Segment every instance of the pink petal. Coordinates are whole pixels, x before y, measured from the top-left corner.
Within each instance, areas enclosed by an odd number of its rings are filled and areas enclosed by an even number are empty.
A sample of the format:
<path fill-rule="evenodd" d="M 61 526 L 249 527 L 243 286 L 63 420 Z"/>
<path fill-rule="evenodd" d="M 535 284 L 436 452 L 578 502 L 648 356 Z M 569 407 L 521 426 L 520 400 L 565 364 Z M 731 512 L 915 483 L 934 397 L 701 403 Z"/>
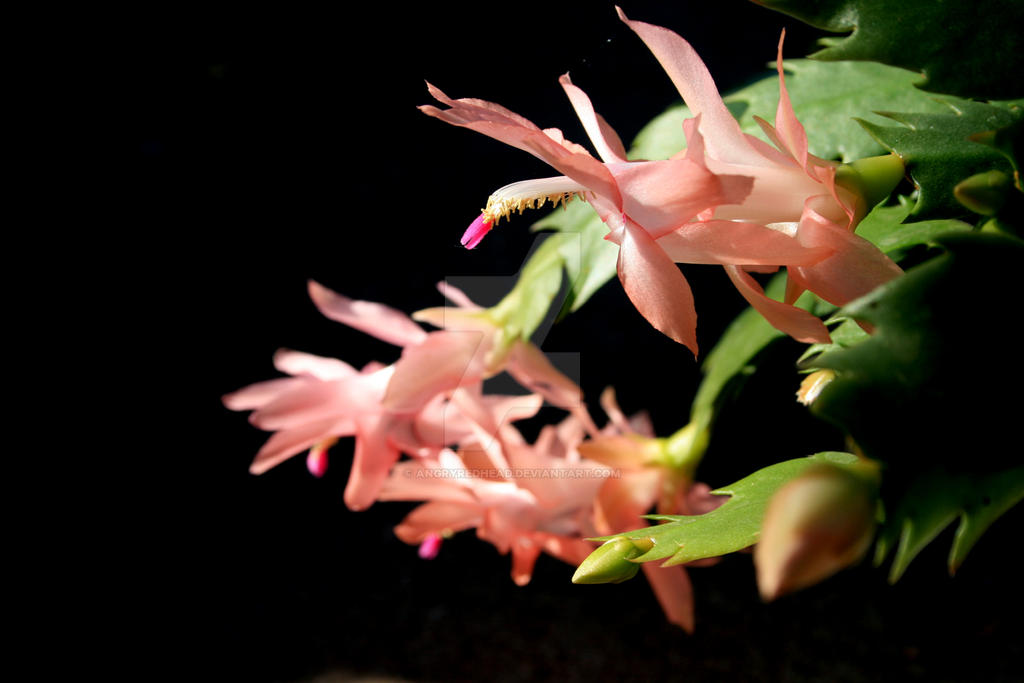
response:
<path fill-rule="evenodd" d="M 714 158 L 724 161 L 754 165 L 762 165 L 766 162 L 748 143 L 736 120 L 727 109 L 709 72 L 703 62 L 689 43 L 670 30 L 641 22 L 629 20 L 621 9 L 616 8 L 621 19 L 643 40 L 662 66 L 693 113 L 701 116 L 701 129 L 705 137 L 708 151 Z"/>
<path fill-rule="evenodd" d="M 399 539 L 409 544 L 419 544 L 431 533 L 447 534 L 478 526 L 482 520 L 479 508 L 474 505 L 438 502 L 428 502 L 415 508 L 394 530 Z"/>
<path fill-rule="evenodd" d="M 620 473 L 620 476 L 607 479 L 599 492 L 595 502 L 595 510 L 596 520 L 603 533 L 619 533 L 645 526 L 646 522 L 640 516 L 648 513 L 658 498 L 662 488 L 663 474 L 653 467 Z"/>
<path fill-rule="evenodd" d="M 622 435 L 613 434 L 599 436 L 586 441 L 578 445 L 577 449 L 582 457 L 615 468 L 625 468 L 630 469 L 643 467 L 650 458 L 650 443 L 643 438 L 633 435 Z"/>
<path fill-rule="evenodd" d="M 820 262 L 810 266 L 795 268 L 794 273 L 802 286 L 835 305 L 841 306 L 868 293 L 880 285 L 902 275 L 902 269 L 871 243 L 839 226 L 808 208 L 798 230 L 798 241 L 808 246 L 825 246 L 834 250 L 834 254 Z"/>
<path fill-rule="evenodd" d="M 697 356 L 696 321 L 697 317 L 690 287 L 676 265 L 645 231 L 626 219 L 618 261 L 618 274 L 627 295 L 641 314 L 657 329 L 676 341 L 686 346 Z"/>
<path fill-rule="evenodd" d="M 482 397 L 483 404 L 491 414 L 492 418 L 497 425 L 505 425 L 517 421 L 532 418 L 538 413 L 543 404 L 543 397 L 534 394 L 508 396 L 502 395 L 486 395 Z"/>
<path fill-rule="evenodd" d="M 222 397 L 223 404 L 230 410 L 240 411 L 257 409 L 272 401 L 279 396 L 304 384 L 305 379 L 288 377 L 269 380 L 252 384 Z"/>
<path fill-rule="evenodd" d="M 752 178 L 732 175 L 728 176 L 711 173 L 702 165 L 687 159 L 635 162 L 612 168 L 623 198 L 623 209 L 627 216 L 640 225 L 655 239 L 681 226 L 702 211 L 723 204 L 739 204 L 748 196 L 754 183 Z"/>
<path fill-rule="evenodd" d="M 552 404 L 564 409 L 572 409 L 580 406 L 583 398 L 582 391 L 576 384 L 555 367 L 539 348 L 530 342 L 518 341 L 513 346 L 508 356 L 506 370 L 521 385 L 532 392 L 539 394 Z"/>
<path fill-rule="evenodd" d="M 280 349 L 275 353 L 273 361 L 275 366 L 279 371 L 292 375 L 309 375 L 325 381 L 345 378 L 358 373 L 353 367 L 339 359 L 322 357 L 307 353 L 284 349 Z"/>
<path fill-rule="evenodd" d="M 471 129 L 532 154 L 546 162 L 571 179 L 620 205 L 621 201 L 614 179 L 602 163 L 587 154 L 569 150 L 531 122 L 495 104 L 475 99 L 451 99 L 438 89 L 428 83 L 428 89 L 435 98 L 451 108 L 442 110 L 429 105 L 421 106 L 420 111 L 451 124 Z"/>
<path fill-rule="evenodd" d="M 680 566 L 666 567 L 661 567 L 649 562 L 643 564 L 643 570 L 666 616 L 670 622 L 676 624 L 689 633 L 693 632 L 695 624 L 692 584 L 684 568 Z"/>
<path fill-rule="evenodd" d="M 798 222 L 803 213 L 806 200 L 810 196 L 822 194 L 825 190 L 822 184 L 791 161 L 785 164 L 756 167 L 719 162 L 713 159 L 706 159 L 709 169 L 716 174 L 734 174 L 751 177 L 754 181 L 753 188 L 742 203 L 721 205 L 716 208 L 714 216 L 718 219 L 733 220 L 766 224 L 771 223 Z"/>
<path fill-rule="evenodd" d="M 437 394 L 454 389 L 461 385 L 476 382 L 484 377 L 484 355 L 491 348 L 492 340 L 479 332 L 445 330 L 428 334 L 422 343 L 406 347 L 397 363 L 383 400 L 383 406 L 389 411 L 406 414 L 416 412 L 429 402 Z"/>
<path fill-rule="evenodd" d="M 400 346 L 407 346 L 421 342 L 427 334 L 405 314 L 382 304 L 349 299 L 311 280 L 308 284 L 309 295 L 318 309 L 326 317 L 354 328 L 390 343 Z"/>
<path fill-rule="evenodd" d="M 809 265 L 821 261 L 832 253 L 832 249 L 825 247 L 808 247 L 789 235 L 756 223 L 714 220 L 700 223 L 689 223 L 657 239 L 657 243 L 675 263 L 731 264 L 738 265 Z"/>
<path fill-rule="evenodd" d="M 600 396 L 599 402 L 610 422 L 620 433 L 627 434 L 632 431 L 628 420 L 618 404 L 615 391 L 613 387 L 609 386 L 604 389 Z"/>
<path fill-rule="evenodd" d="M 602 160 L 607 163 L 626 161 L 626 151 L 621 140 L 612 128 L 596 113 L 588 96 L 579 88 L 572 84 L 568 74 L 564 74 L 559 80 L 579 118 L 587 134 Z"/>
<path fill-rule="evenodd" d="M 467 463 L 471 468 L 488 469 L 494 468 L 508 469 L 509 465 L 505 457 L 500 428 L 494 417 L 483 403 L 479 391 L 472 391 L 461 388 L 453 393 L 452 399 L 467 420 L 474 436 L 464 443 L 465 448 L 460 453 L 464 458 L 469 457 L 475 459 L 473 464 Z"/>
<path fill-rule="evenodd" d="M 261 429 L 270 430 L 288 429 L 306 422 L 329 418 L 344 418 L 378 410 L 378 403 L 392 371 L 386 368 L 373 374 L 358 374 L 342 380 L 323 381 L 310 377 L 302 377 L 303 383 L 281 394 L 255 411 L 250 417 L 250 422 Z"/>
<path fill-rule="evenodd" d="M 431 501 L 471 505 L 478 503 L 473 494 L 460 484 L 453 473 L 434 462 L 428 466 L 427 461 L 419 459 L 397 463 L 378 493 L 377 501 Z"/>
<path fill-rule="evenodd" d="M 655 438 L 655 432 L 651 417 L 646 411 L 641 411 L 631 416 L 629 421 L 633 432 L 639 435 L 651 438 Z"/>
<path fill-rule="evenodd" d="M 344 500 L 349 509 L 356 511 L 363 510 L 372 505 L 385 482 L 392 466 L 397 462 L 400 454 L 388 441 L 389 416 L 374 415 L 366 417 L 357 421 L 356 442 L 351 470 L 344 494 Z"/>
<path fill-rule="evenodd" d="M 451 284 L 446 281 L 441 281 L 437 283 L 437 290 L 446 298 L 460 308 L 471 310 L 481 310 L 481 307 L 476 304 L 460 289 Z"/>
<path fill-rule="evenodd" d="M 613 435 L 617 433 L 624 435 L 634 434 L 644 437 L 655 438 L 655 433 L 649 414 L 645 411 L 638 412 L 628 419 L 618 405 L 614 387 L 608 386 L 602 393 L 599 400 L 602 407 L 609 419 L 609 423 L 603 431 L 602 435 Z"/>
<path fill-rule="evenodd" d="M 789 335 L 798 341 L 806 343 L 829 343 L 830 339 L 828 332 L 822 321 L 803 309 L 770 299 L 765 295 L 761 286 L 743 269 L 734 265 L 725 265 L 725 270 L 740 293 L 773 327 Z"/>
<path fill-rule="evenodd" d="M 271 401 L 262 406 L 250 415 L 250 423 L 259 428 L 270 431 L 292 428 L 308 422 L 332 418 L 339 419 L 346 416 L 349 411 L 343 390 L 345 380 L 326 382 L 312 378 L 305 378 L 304 382 L 277 396 Z"/>
<path fill-rule="evenodd" d="M 532 572 L 541 549 L 524 537 L 513 543 L 511 547 L 513 564 L 511 574 L 514 582 L 519 586 L 524 586 L 528 584 L 532 577 Z"/>
<path fill-rule="evenodd" d="M 676 153 L 672 158 L 684 158 L 689 160 L 706 168 L 706 148 L 703 135 L 700 129 L 701 116 L 698 112 L 693 118 L 685 119 L 682 124 L 685 138 L 687 143 L 685 148 Z"/>
<path fill-rule="evenodd" d="M 693 515 L 701 515 L 716 509 L 729 500 L 730 496 L 726 495 L 715 495 L 711 493 L 711 489 L 708 485 L 701 482 L 697 482 L 692 485 L 686 495 L 685 502 L 685 510 L 682 514 Z"/>
<path fill-rule="evenodd" d="M 581 564 L 593 551 L 595 547 L 594 543 L 579 538 L 575 538 L 549 533 L 539 532 L 534 534 L 534 538 L 541 543 L 545 552 L 554 557 L 574 566 Z"/>
<path fill-rule="evenodd" d="M 400 437 L 409 441 L 409 445 L 399 444 L 404 451 L 411 452 L 413 443 L 418 447 L 443 447 L 457 444 L 471 435 L 472 430 L 467 420 L 453 403 L 443 395 L 437 395 L 426 404 L 416 415 L 410 424 L 410 435 Z"/>
<path fill-rule="evenodd" d="M 539 348 L 529 342 L 520 340 L 514 344 L 506 360 L 506 371 L 520 384 L 531 391 L 541 395 L 551 404 L 569 411 L 580 421 L 586 431 L 596 434 L 598 430 L 591 418 L 583 400 L 582 390 L 570 379 L 562 373 L 553 365 Z"/>
<path fill-rule="evenodd" d="M 328 419 L 301 425 L 295 428 L 278 432 L 271 436 L 257 454 L 249 469 L 250 473 L 259 475 L 287 459 L 312 447 L 328 437 L 348 435 L 354 433 L 355 425 L 349 421 Z"/>
<path fill-rule="evenodd" d="M 510 466 L 521 475 L 516 477 L 517 486 L 533 493 L 540 506 L 552 510 L 580 509 L 589 508 L 611 471 L 598 463 L 585 460 L 571 462 L 563 458 L 552 457 L 549 453 L 526 445 L 505 447 Z M 543 476 L 535 474 L 543 472 Z"/>
<path fill-rule="evenodd" d="M 784 147 L 803 168 L 807 166 L 808 158 L 808 144 L 805 129 L 798 120 L 793 110 L 785 83 L 782 52 L 785 35 L 785 29 L 783 29 L 778 45 L 777 64 L 780 93 L 776 116 L 775 128 Z"/>

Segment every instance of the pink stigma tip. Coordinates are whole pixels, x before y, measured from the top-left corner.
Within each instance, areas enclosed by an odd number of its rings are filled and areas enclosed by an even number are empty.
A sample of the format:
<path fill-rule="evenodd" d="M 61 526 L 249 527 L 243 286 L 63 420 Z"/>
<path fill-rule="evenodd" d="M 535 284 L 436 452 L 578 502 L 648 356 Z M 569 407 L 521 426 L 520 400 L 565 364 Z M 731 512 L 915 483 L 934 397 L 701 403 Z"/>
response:
<path fill-rule="evenodd" d="M 326 449 L 318 445 L 314 447 L 310 450 L 306 460 L 306 465 L 308 470 L 314 477 L 321 478 L 325 475 L 328 465 L 328 457 Z"/>
<path fill-rule="evenodd" d="M 434 533 L 429 533 L 424 539 L 420 545 L 418 550 L 418 554 L 421 559 L 428 560 L 436 558 L 440 549 L 442 541 L 440 534 Z"/>
<path fill-rule="evenodd" d="M 487 220 L 485 214 L 482 213 L 475 219 L 467 229 L 459 242 L 466 248 L 471 249 L 476 247 L 492 227 L 493 223 Z"/>

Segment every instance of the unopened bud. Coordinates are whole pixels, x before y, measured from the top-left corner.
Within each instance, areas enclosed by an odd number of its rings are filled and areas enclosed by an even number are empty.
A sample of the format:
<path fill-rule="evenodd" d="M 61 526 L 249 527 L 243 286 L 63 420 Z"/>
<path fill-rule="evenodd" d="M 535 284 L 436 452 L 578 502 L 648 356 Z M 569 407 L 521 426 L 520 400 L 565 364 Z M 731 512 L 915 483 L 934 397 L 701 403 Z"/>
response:
<path fill-rule="evenodd" d="M 629 561 L 646 552 L 643 548 L 627 538 L 620 537 L 608 541 L 591 553 L 578 567 L 572 578 L 572 582 L 576 584 L 589 584 L 620 583 L 634 577 L 640 569 L 640 564 Z"/>
<path fill-rule="evenodd" d="M 875 521 L 875 488 L 871 481 L 845 468 L 829 465 L 811 469 L 782 487 L 771 499 L 764 515 L 760 539 L 754 551 L 758 585 L 763 599 L 769 600 L 814 584 L 859 560 L 867 550 L 872 539 Z"/>
<path fill-rule="evenodd" d="M 998 213 L 1006 203 L 1013 186 L 1010 176 L 1000 170 L 992 170 L 987 172 L 974 175 L 959 183 L 954 189 L 954 194 L 960 203 L 972 211 L 985 216 L 992 216 Z"/>

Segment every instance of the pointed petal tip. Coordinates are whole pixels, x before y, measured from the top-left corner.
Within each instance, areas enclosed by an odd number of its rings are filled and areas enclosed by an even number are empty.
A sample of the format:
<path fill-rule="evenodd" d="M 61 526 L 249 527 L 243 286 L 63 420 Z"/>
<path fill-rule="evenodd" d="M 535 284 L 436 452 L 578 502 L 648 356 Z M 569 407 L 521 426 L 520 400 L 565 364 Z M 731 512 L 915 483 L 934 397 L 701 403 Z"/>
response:
<path fill-rule="evenodd" d="M 372 505 L 372 501 L 368 502 L 345 496 L 345 503 L 349 510 L 355 512 L 361 512 L 366 510 Z"/>

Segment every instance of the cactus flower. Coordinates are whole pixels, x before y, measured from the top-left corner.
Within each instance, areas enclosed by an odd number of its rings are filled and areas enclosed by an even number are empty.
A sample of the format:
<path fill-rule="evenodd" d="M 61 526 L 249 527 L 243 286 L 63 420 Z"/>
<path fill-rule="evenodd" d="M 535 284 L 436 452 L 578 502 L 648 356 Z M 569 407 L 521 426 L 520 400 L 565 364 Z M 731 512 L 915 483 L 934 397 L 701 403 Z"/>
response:
<path fill-rule="evenodd" d="M 313 302 L 325 316 L 404 348 L 402 358 L 392 366 L 374 363 L 359 371 L 341 360 L 281 349 L 273 358 L 276 368 L 291 376 L 257 383 L 224 396 L 223 403 L 231 410 L 251 410 L 250 423 L 261 429 L 275 432 L 257 454 L 249 470 L 257 475 L 310 448 L 306 466 L 316 476 L 322 476 L 327 466 L 326 449 L 340 437 L 355 436 L 354 458 L 345 491 L 346 505 L 357 511 L 372 505 L 386 477 L 403 452 L 416 456 L 432 454 L 469 436 L 473 430 L 462 414 L 451 406 L 447 395 L 454 389 L 483 382 L 482 364 L 477 366 L 479 335 L 470 330 L 426 332 L 405 314 L 379 303 L 349 299 L 311 281 L 308 289 Z M 520 377 L 548 387 L 551 398 L 570 400 L 574 385 L 549 365 L 539 352 L 535 354 L 523 345 L 508 360 Z M 531 417 L 540 407 L 540 396 L 513 397 L 489 396 L 480 399 L 486 410 L 510 420 Z M 450 287 L 443 291 L 470 306 L 466 296 Z"/>
<path fill-rule="evenodd" d="M 581 197 L 592 205 L 610 230 L 607 239 L 619 245 L 618 276 L 631 301 L 650 324 L 696 353 L 696 313 L 689 285 L 673 262 L 722 264 L 740 293 L 777 328 L 804 342 L 827 342 L 830 336 L 820 320 L 791 303 L 807 289 L 840 306 L 901 273 L 900 269 L 872 245 L 851 233 L 864 208 L 863 198 L 835 182 L 837 164 L 809 155 L 806 135 L 792 109 L 784 83 L 779 46 L 780 99 L 775 126 L 760 122 L 775 147 L 743 133 L 725 106 L 705 65 L 687 42 L 668 29 L 630 20 L 618 9 L 620 17 L 648 45 L 696 116 L 685 123 L 688 148 L 667 160 L 627 161 L 624 145 L 607 122 L 596 113 L 589 98 L 564 75 L 561 83 L 601 161 L 554 129 L 543 129 L 499 105 L 475 99 L 452 99 L 430 84 L 428 89 L 447 109 L 423 105 L 422 112 L 454 125 L 466 127 L 533 154 L 565 175 L 513 183 L 496 191 L 462 237 L 462 244 L 473 249 L 497 222 L 515 212 Z M 770 300 L 748 272 L 784 267 L 789 268 L 790 284 L 785 302 Z"/>

